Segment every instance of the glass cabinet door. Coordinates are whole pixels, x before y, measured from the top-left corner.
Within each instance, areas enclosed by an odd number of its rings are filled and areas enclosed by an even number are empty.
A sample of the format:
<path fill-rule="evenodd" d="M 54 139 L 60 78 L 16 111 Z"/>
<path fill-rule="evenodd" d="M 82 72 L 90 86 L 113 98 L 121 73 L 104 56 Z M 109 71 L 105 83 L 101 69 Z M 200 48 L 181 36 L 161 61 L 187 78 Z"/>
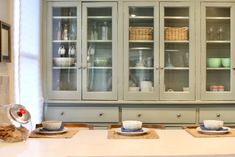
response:
<path fill-rule="evenodd" d="M 194 36 L 194 15 L 193 6 L 191 3 L 183 2 L 161 2 L 160 5 L 160 100 L 191 100 L 195 99 L 195 95 L 194 82 L 195 78 L 194 62 L 194 47 L 195 41 Z"/>
<path fill-rule="evenodd" d="M 100 100 L 98 99 L 109 100 L 117 100 L 117 66 L 116 68 L 117 60 L 117 7 L 117 3 L 101 3 L 83 3 L 83 44 L 83 48 L 82 50 L 84 54 L 83 59 L 83 99 L 93 99 Z"/>
<path fill-rule="evenodd" d="M 129 100 L 154 100 L 158 99 L 158 76 L 156 68 L 155 68 L 158 63 L 157 47 L 156 47 L 158 39 L 157 40 L 158 35 L 157 20 L 157 3 L 147 2 L 131 2 L 125 3 L 124 14 L 124 77 L 125 75 L 124 82 L 125 80 L 124 89 L 124 99 Z"/>
<path fill-rule="evenodd" d="M 47 41 L 46 45 L 48 45 L 47 52 L 47 63 L 49 68 L 47 68 L 48 82 L 48 97 L 52 99 L 54 98 L 59 99 L 81 99 L 80 88 L 80 81 L 81 73 L 79 68 L 80 58 L 80 52 L 79 37 L 80 35 L 78 30 L 80 29 L 80 14 L 78 8 L 78 3 L 66 2 L 67 3 L 59 2 L 54 3 L 49 1 L 47 11 L 48 9 L 47 32 Z"/>
<path fill-rule="evenodd" d="M 235 35 L 234 31 L 235 25 L 234 26 L 235 5 L 231 3 L 222 4 L 220 3 L 203 3 L 201 7 L 202 11 L 202 22 L 201 30 L 203 30 L 201 35 L 202 39 L 202 62 L 203 80 L 201 96 L 203 100 L 235 100 L 234 93 L 235 88 L 234 81 L 234 76 L 233 61 L 235 51 L 234 50 L 234 39 Z"/>

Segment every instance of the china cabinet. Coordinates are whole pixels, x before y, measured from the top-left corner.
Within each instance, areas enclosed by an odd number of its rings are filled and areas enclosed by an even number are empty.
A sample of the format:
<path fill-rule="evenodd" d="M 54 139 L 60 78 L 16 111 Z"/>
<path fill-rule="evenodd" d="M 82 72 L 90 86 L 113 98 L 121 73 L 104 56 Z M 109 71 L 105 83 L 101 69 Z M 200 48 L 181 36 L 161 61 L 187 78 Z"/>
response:
<path fill-rule="evenodd" d="M 48 99 L 81 99 L 81 49 L 81 13 L 80 9 L 82 4 L 78 2 L 48 2 L 47 5 L 47 38 L 46 42 L 47 48 L 46 58 L 47 72 L 47 93 Z"/>
<path fill-rule="evenodd" d="M 202 3 L 201 8 L 202 12 L 201 19 L 201 46 L 202 66 L 202 76 L 201 98 L 204 100 L 234 100 L 235 91 L 234 60 L 234 55 L 235 51 L 234 44 L 235 30 L 234 32 L 235 25 L 234 21 L 235 9 L 235 3 L 211 3 Z"/>

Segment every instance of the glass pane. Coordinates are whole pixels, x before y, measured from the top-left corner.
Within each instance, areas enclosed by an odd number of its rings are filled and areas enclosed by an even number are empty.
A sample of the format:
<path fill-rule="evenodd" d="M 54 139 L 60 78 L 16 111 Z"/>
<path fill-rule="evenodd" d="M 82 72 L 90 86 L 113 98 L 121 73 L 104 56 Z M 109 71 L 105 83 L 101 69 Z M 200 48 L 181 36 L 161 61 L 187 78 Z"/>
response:
<path fill-rule="evenodd" d="M 212 92 L 217 92 L 230 91 L 231 89 L 231 68 L 230 64 L 231 52 L 230 36 L 231 32 L 230 27 L 231 20 L 230 19 L 230 8 L 222 7 L 207 7 L 206 10 L 206 66 L 207 64 L 206 71 L 206 90 Z"/>
<path fill-rule="evenodd" d="M 87 85 L 87 90 L 91 92 L 93 91 L 95 92 L 112 91 L 112 8 L 108 7 L 103 7 L 105 8 L 88 8 L 87 37 L 88 37 L 87 50 L 88 50 L 87 55 L 88 70 L 87 75 L 88 80 Z"/>
<path fill-rule="evenodd" d="M 153 7 L 129 7 L 129 91 L 132 92 L 153 92 L 154 82 L 154 45 L 153 41 L 154 35 L 153 36 L 154 28 L 154 11 Z"/>
<path fill-rule="evenodd" d="M 187 7 L 165 7 L 164 10 L 164 24 L 165 30 L 164 35 L 165 33 L 164 54 L 165 59 L 164 62 L 164 78 L 165 92 L 188 92 L 189 90 L 189 60 L 190 54 L 189 49 L 190 45 L 189 40 L 189 8 Z"/>
<path fill-rule="evenodd" d="M 70 69 L 53 69 L 53 81 L 52 79 L 53 86 L 53 90 L 58 90 L 58 91 L 62 90 L 67 91 L 76 91 L 77 89 L 77 84 L 76 86 L 77 79 L 77 75 L 76 70 Z"/>
<path fill-rule="evenodd" d="M 52 12 L 53 17 L 52 18 L 52 78 L 53 90 L 66 90 L 68 91 L 73 90 L 77 90 L 77 71 L 76 67 L 77 59 L 76 61 L 77 55 L 77 16 L 76 18 L 77 12 L 76 7 L 53 7 Z"/>

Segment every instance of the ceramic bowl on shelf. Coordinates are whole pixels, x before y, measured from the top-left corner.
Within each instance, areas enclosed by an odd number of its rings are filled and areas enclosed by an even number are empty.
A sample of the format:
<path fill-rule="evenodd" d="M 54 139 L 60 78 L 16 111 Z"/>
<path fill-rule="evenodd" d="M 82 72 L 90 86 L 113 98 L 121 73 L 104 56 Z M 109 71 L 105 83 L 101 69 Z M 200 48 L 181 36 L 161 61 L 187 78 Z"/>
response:
<path fill-rule="evenodd" d="M 122 127 L 129 130 L 137 130 L 142 128 L 142 122 L 140 121 L 131 120 L 127 120 L 122 122 Z"/>
<path fill-rule="evenodd" d="M 205 128 L 210 129 L 211 129 L 215 130 L 223 127 L 224 122 L 219 120 L 204 120 L 203 123 L 205 127 Z"/>
<path fill-rule="evenodd" d="M 221 58 L 208 58 L 207 61 L 207 66 L 210 68 L 217 68 L 221 66 Z"/>
<path fill-rule="evenodd" d="M 50 120 L 52 121 L 43 121 L 42 123 L 42 127 L 48 130 L 56 130 L 60 129 L 62 125 L 62 121 L 56 121 Z"/>
<path fill-rule="evenodd" d="M 75 59 L 70 57 L 55 57 L 57 58 L 53 58 L 54 65 L 57 66 L 64 67 L 68 66 L 72 66 L 75 62 Z"/>
<path fill-rule="evenodd" d="M 221 63 L 223 67 L 230 67 L 230 58 L 221 58 Z"/>
<path fill-rule="evenodd" d="M 105 57 L 99 57 L 95 58 L 94 62 L 95 66 L 107 66 L 108 64 L 108 59 Z"/>

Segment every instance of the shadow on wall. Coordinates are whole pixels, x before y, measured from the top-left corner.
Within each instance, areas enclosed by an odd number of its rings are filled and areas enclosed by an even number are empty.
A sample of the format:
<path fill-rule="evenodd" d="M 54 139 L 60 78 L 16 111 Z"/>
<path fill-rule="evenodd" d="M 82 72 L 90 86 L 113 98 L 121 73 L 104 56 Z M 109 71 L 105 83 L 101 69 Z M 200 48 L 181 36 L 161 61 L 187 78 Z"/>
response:
<path fill-rule="evenodd" d="M 0 76 L 0 104 L 7 104 L 11 103 L 9 101 L 9 76 Z"/>

